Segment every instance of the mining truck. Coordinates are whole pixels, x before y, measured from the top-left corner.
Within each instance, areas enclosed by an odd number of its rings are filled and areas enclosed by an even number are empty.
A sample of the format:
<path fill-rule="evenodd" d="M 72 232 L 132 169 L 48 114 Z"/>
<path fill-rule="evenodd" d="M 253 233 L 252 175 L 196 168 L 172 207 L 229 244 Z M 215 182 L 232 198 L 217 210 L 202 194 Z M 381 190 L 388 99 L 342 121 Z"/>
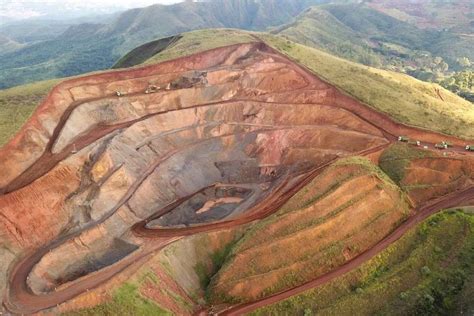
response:
<path fill-rule="evenodd" d="M 448 147 L 452 147 L 452 144 L 448 142 L 444 141 L 442 141 L 441 144 L 446 145 Z"/>
<path fill-rule="evenodd" d="M 468 151 L 474 151 L 474 145 L 466 145 L 465 149 Z"/>
<path fill-rule="evenodd" d="M 117 97 L 121 97 L 123 95 L 120 91 L 116 91 L 116 95 Z"/>
<path fill-rule="evenodd" d="M 421 142 L 419 141 L 408 141 L 409 146 L 410 145 L 417 146 L 421 146 Z"/>
<path fill-rule="evenodd" d="M 145 93 L 147 94 L 156 92 L 161 89 L 159 86 L 154 85 L 150 85 L 146 90 Z"/>
<path fill-rule="evenodd" d="M 409 137 L 405 136 L 399 136 L 398 139 L 398 141 L 404 142 L 408 142 L 409 141 Z"/>
<path fill-rule="evenodd" d="M 435 144 L 435 148 L 440 149 L 447 149 L 448 147 L 448 145 L 446 143 L 442 142 L 443 143 L 439 143 Z"/>

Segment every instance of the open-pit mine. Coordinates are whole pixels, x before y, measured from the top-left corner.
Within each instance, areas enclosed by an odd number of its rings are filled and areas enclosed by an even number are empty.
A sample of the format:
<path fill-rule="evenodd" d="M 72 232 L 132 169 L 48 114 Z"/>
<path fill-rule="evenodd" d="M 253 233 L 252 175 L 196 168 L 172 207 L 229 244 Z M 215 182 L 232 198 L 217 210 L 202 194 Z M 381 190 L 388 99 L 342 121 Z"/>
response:
<path fill-rule="evenodd" d="M 430 148 L 442 140 L 450 143 L 450 157 L 444 157 L 438 153 L 414 166 L 403 183 L 425 176 L 429 167 L 437 168 L 434 159 L 449 159 L 460 168 L 472 172 L 474 164 L 464 140 L 402 125 L 352 98 L 263 43 L 251 43 L 224 47 L 146 67 L 113 71 L 67 80 L 56 86 L 22 129 L 0 152 L 0 236 L 14 253 L 0 252 L 1 271 L 5 286 L 4 307 L 11 312 L 21 314 L 33 313 L 54 307 L 98 286 L 123 271 L 132 264 L 184 236 L 236 226 L 262 219 L 275 212 L 292 196 L 339 158 L 354 156 L 368 156 L 375 159 L 403 134 Z M 419 192 L 409 200 L 414 215 L 390 236 L 381 236 L 379 244 L 346 263 L 353 266 L 372 256 L 400 236 L 411 225 L 441 208 L 473 199 L 472 178 L 468 176 L 456 186 L 432 192 Z M 239 313 L 256 307 L 247 304 L 223 312 Z M 288 292 L 273 297 L 274 302 L 296 292 Z M 431 180 L 440 179 L 435 171 Z M 347 267 L 333 273 L 343 273 Z M 429 201 L 445 196 L 444 200 Z"/>

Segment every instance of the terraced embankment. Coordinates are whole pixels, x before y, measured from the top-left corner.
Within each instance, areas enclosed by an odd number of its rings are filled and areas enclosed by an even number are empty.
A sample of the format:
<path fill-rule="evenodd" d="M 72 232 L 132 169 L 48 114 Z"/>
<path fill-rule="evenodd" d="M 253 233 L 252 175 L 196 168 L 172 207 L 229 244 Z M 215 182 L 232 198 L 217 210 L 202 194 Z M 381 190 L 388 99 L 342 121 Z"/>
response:
<path fill-rule="evenodd" d="M 2 239 L 14 255 L 0 256 L 5 267 L 1 275 L 9 278 L 4 303 L 9 312 L 32 313 L 55 306 L 101 284 L 126 268 L 182 236 L 235 226 L 266 217 L 275 211 L 333 162 L 342 157 L 373 154 L 388 146 L 400 134 L 414 137 L 431 146 L 442 138 L 453 143 L 452 154 L 462 150 L 465 141 L 404 126 L 349 97 L 262 43 L 252 43 L 225 47 L 147 67 L 99 74 L 66 81 L 56 86 L 17 136 L 0 151 L 3 174 L 0 180 L 0 224 L 3 228 Z M 405 210 L 394 207 L 398 190 L 388 188 L 382 193 L 376 190 L 379 180 L 368 176 L 368 187 L 359 193 L 375 199 L 376 194 L 383 195 L 383 205 L 393 206 L 396 210 L 380 228 L 364 249 L 368 249 L 402 218 Z M 362 212 L 366 224 L 384 214 L 356 208 L 353 212 Z M 144 92 L 151 86 L 161 87 L 154 93 Z"/>

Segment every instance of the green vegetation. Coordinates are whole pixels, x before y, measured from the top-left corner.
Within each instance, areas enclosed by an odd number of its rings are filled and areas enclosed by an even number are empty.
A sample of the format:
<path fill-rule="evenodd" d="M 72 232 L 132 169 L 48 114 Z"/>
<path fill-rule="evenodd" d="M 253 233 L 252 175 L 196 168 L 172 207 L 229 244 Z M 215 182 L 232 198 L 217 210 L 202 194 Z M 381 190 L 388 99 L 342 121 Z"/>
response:
<path fill-rule="evenodd" d="M 237 30 L 225 29 L 209 29 L 205 30 L 195 31 L 182 34 L 183 37 L 169 48 L 163 51 L 144 62 L 146 64 L 150 64 L 157 63 L 197 53 L 215 48 L 231 45 L 258 41 L 251 33 Z"/>
<path fill-rule="evenodd" d="M 318 315 L 352 315 L 356 314 L 367 315 L 447 315 L 467 306 L 458 306 L 469 301 L 472 297 L 467 298 L 468 293 L 472 293 L 472 282 L 466 278 L 474 272 L 474 216 L 458 210 L 444 212 L 431 217 L 410 231 L 384 251 L 356 269 L 322 286 L 256 311 L 253 315 L 307 314 L 311 312 Z"/>
<path fill-rule="evenodd" d="M 424 158 L 432 156 L 431 152 L 419 149 L 409 145 L 405 144 L 398 143 L 392 145 L 383 152 L 380 158 L 379 163 L 381 169 L 396 183 L 400 185 L 401 180 L 404 178 L 406 169 L 409 165 L 411 161 L 415 159 Z"/>
<path fill-rule="evenodd" d="M 260 38 L 294 60 L 306 66 L 316 74 L 357 99 L 379 111 L 386 113 L 398 121 L 402 123 L 427 129 L 470 139 L 474 138 L 474 108 L 471 103 L 463 99 L 435 84 L 423 82 L 403 74 L 369 67 L 347 61 L 315 49 L 270 35 L 264 34 L 259 34 Z M 442 95 L 443 101 L 438 95 Z"/>
<path fill-rule="evenodd" d="M 320 3 L 324 0 L 252 0 L 246 1 L 224 0 L 196 2 L 188 1 L 171 6 L 155 5 L 126 11 L 105 24 L 99 24 L 87 23 L 71 26 L 59 36 L 42 41 L 32 43 L 11 53 L 2 54 L 2 62 L 0 66 L 0 90 L 10 87 L 40 80 L 72 76 L 88 72 L 109 68 L 122 56 L 132 49 L 143 44 L 160 38 L 174 35 L 189 31 L 205 28 L 226 27 L 253 30 L 264 30 L 268 27 L 286 23 L 307 7 Z"/>
<path fill-rule="evenodd" d="M 440 84 L 447 89 L 456 93 L 468 100 L 474 103 L 474 71 L 462 71 L 454 74 L 442 80 Z"/>
<path fill-rule="evenodd" d="M 238 240 L 233 240 L 227 244 L 223 247 L 218 249 L 210 254 L 210 264 L 206 264 L 204 261 L 200 261 L 195 265 L 194 269 L 200 280 L 201 286 L 203 289 L 207 289 L 212 277 L 218 272 L 224 263 L 227 257 L 233 248 L 237 241 Z"/>
<path fill-rule="evenodd" d="M 112 316 L 119 315 L 135 315 L 139 316 L 160 315 L 172 315 L 172 314 L 164 310 L 154 303 L 139 294 L 137 285 L 129 283 L 125 283 L 114 292 L 112 299 L 110 302 L 103 303 L 96 306 L 95 307 L 61 314 L 65 316 L 91 316 L 108 315 Z"/>
<path fill-rule="evenodd" d="M 17 132 L 30 116 L 41 101 L 47 94 L 52 87 L 59 81 L 57 80 L 50 80 L 8 89 L 6 90 L 0 90 L 0 147 L 4 144 Z"/>
<path fill-rule="evenodd" d="M 367 65 L 402 72 L 424 81 L 442 83 L 446 81 L 451 82 L 453 78 L 464 77 L 463 72 L 472 73 L 473 68 L 470 62 L 474 57 L 472 46 L 474 42 L 470 37 L 459 36 L 448 31 L 441 32 L 437 30 L 420 28 L 369 7 L 370 4 L 347 4 L 337 5 L 331 4 L 311 8 L 300 15 L 295 22 L 276 29 L 273 33 L 278 34 L 304 45 L 314 47 L 344 58 Z M 461 89 L 459 84 L 443 84 L 447 89 L 469 99 L 473 89 Z"/>
<path fill-rule="evenodd" d="M 130 67 L 141 64 L 147 60 L 165 49 L 169 48 L 173 43 L 179 40 L 183 36 L 179 35 L 164 38 L 154 41 L 147 43 L 136 48 L 131 51 L 119 60 L 112 68 L 125 68 Z"/>

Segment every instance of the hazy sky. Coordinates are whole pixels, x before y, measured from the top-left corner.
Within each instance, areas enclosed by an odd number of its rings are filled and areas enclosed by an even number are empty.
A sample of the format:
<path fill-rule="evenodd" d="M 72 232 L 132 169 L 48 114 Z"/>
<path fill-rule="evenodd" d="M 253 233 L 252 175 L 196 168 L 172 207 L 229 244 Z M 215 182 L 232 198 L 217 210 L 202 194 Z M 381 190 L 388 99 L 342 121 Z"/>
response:
<path fill-rule="evenodd" d="M 181 0 L 0 0 L 0 17 L 19 18 L 24 18 L 54 14 L 66 13 L 75 11 L 82 12 L 87 15 L 93 11 L 102 12 L 106 12 L 146 6 L 159 3 L 160 4 L 171 4 L 183 1 Z"/>
<path fill-rule="evenodd" d="M 66 0 L 68 1 L 60 0 L 0 0 L 0 7 L 7 5 L 16 4 L 56 4 L 60 5 L 65 2 L 70 3 L 78 3 L 76 4 L 87 3 L 94 4 L 99 6 L 102 5 L 112 5 L 114 4 L 126 6 L 134 6 L 138 4 L 141 5 L 143 4 L 148 5 L 156 3 L 166 4 L 170 4 L 183 1 L 177 0 L 99 0 L 101 1 L 93 0 Z"/>

